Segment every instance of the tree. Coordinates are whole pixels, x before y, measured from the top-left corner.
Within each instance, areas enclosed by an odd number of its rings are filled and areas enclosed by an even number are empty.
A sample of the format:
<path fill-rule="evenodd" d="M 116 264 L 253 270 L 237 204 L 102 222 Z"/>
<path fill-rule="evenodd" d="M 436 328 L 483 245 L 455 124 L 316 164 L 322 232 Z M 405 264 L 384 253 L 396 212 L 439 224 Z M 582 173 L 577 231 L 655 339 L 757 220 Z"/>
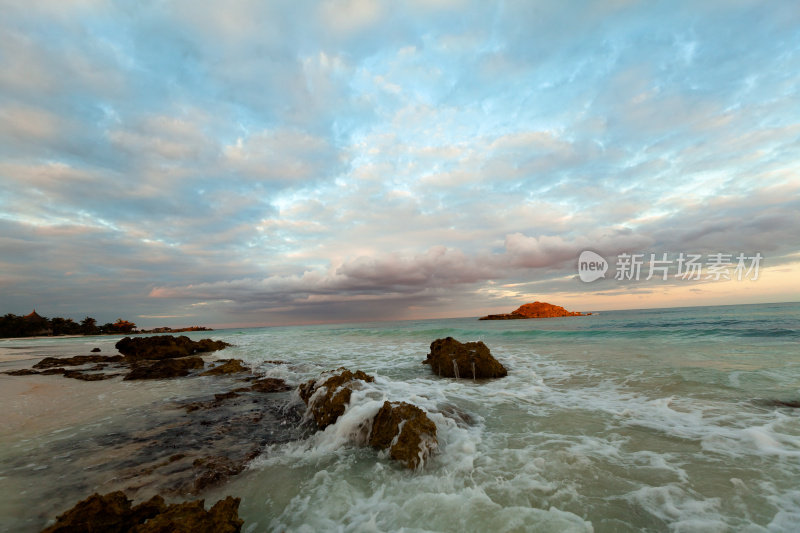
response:
<path fill-rule="evenodd" d="M 112 326 L 115 331 L 122 333 L 129 333 L 135 329 L 136 325 L 133 323 L 128 321 L 121 318 L 119 318 Z"/>
<path fill-rule="evenodd" d="M 86 316 L 80 323 L 80 330 L 82 334 L 87 335 L 93 335 L 99 333 L 99 329 L 96 324 L 96 319 Z"/>

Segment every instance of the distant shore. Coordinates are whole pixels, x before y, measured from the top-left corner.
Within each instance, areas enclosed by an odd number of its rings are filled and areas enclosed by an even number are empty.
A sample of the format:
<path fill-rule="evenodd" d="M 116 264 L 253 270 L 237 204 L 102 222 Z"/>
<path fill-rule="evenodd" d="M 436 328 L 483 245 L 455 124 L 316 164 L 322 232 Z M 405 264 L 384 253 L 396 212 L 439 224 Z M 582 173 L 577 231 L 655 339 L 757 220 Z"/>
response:
<path fill-rule="evenodd" d="M 14 340 L 19 340 L 54 339 L 81 338 L 79 337 L 92 338 L 99 338 L 111 336 L 121 336 L 149 334 L 167 334 L 189 332 L 210 332 L 215 330 L 211 328 L 199 327 L 189 327 L 191 328 L 171 329 L 162 331 L 150 330 L 143 330 L 124 333 L 122 332 L 87 334 L 50 335 L 25 336 L 17 337 L 0 337 L 0 342 Z"/>

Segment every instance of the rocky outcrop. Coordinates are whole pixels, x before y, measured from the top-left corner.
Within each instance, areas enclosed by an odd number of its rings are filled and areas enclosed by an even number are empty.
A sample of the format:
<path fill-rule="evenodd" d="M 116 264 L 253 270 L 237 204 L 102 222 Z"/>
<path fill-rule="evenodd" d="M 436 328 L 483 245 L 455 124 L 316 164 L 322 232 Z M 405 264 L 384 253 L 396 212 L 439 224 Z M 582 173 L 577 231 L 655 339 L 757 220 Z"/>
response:
<path fill-rule="evenodd" d="M 206 511 L 203 500 L 199 500 L 167 505 L 161 496 L 156 496 L 136 506 L 120 490 L 105 495 L 95 494 L 76 504 L 73 508 L 58 516 L 55 524 L 44 529 L 42 533 L 71 533 L 75 532 L 134 533 L 238 533 L 244 523 L 238 516 L 239 498 L 228 497 L 216 503 L 210 510 Z"/>
<path fill-rule="evenodd" d="M 249 368 L 243 365 L 241 360 L 235 359 L 221 360 L 220 364 L 200 374 L 202 376 L 209 376 L 229 374 L 235 373 L 250 372 Z"/>
<path fill-rule="evenodd" d="M 440 376 L 467 379 L 500 378 L 507 375 L 507 369 L 492 356 L 489 349 L 482 341 L 462 343 L 451 337 L 443 339 L 436 339 L 430 346 L 431 351 L 422 363 L 430 365 L 433 372 Z"/>
<path fill-rule="evenodd" d="M 181 358 L 174 358 L 138 363 L 133 368 L 124 378 L 124 380 L 157 379 L 180 377 L 187 376 L 191 370 L 203 368 L 204 363 L 201 357 L 183 357 Z"/>
<path fill-rule="evenodd" d="M 418 407 L 404 402 L 391 402 L 385 401 L 373 420 L 369 441 L 370 446 L 380 449 L 389 449 L 390 457 L 401 462 L 408 468 L 415 468 L 422 464 L 438 444 L 436 436 L 437 428 L 424 411 Z"/>
<path fill-rule="evenodd" d="M 340 373 L 331 376 L 324 380 L 311 380 L 300 386 L 298 390 L 301 397 L 306 404 L 318 427 L 322 429 L 335 422 L 338 417 L 343 414 L 350 399 L 354 387 L 359 387 L 359 382 L 373 382 L 374 378 L 359 370 L 354 373 L 344 368 L 339 368 Z"/>
<path fill-rule="evenodd" d="M 388 449 L 390 457 L 400 462 L 409 468 L 417 468 L 427 459 L 438 444 L 436 426 L 421 408 L 404 402 L 385 402 L 375 416 L 363 427 L 370 428 L 366 443 L 377 449 Z M 321 380 L 311 380 L 297 388 L 300 395 L 320 430 L 332 424 L 343 414 L 350 400 L 353 390 L 360 386 L 359 382 L 374 382 L 373 377 L 361 371 L 352 372 L 340 367 L 338 373 Z"/>
<path fill-rule="evenodd" d="M 203 339 L 199 341 L 193 341 L 185 336 L 176 337 L 169 335 L 142 337 L 126 337 L 117 342 L 115 346 L 129 361 L 136 361 L 144 359 L 151 360 L 157 360 L 184 357 L 204 352 L 211 352 L 221 350 L 231 345 L 222 341 L 216 341 L 209 339 Z"/>
<path fill-rule="evenodd" d="M 562 307 L 547 303 L 538 301 L 532 303 L 524 304 L 511 313 L 490 315 L 480 318 L 480 320 L 504 320 L 519 319 L 542 318 L 569 317 L 572 316 L 586 316 L 582 313 L 578 312 L 571 312 Z"/>

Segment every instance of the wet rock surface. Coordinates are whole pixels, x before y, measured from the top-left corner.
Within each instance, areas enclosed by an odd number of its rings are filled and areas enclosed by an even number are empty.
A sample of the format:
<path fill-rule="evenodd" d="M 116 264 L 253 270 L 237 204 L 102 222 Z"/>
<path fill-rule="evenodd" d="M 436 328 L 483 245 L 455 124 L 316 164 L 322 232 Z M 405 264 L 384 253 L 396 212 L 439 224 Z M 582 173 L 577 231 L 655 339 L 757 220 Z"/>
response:
<path fill-rule="evenodd" d="M 414 405 L 404 402 L 390 402 L 386 401 L 368 424 L 368 433 L 367 444 L 377 449 L 388 449 L 390 457 L 413 469 L 421 466 L 437 446 L 437 427 L 428 417 L 425 411 Z M 307 405 L 309 414 L 313 417 L 318 428 L 322 429 L 334 423 L 345 412 L 353 391 L 367 382 L 374 382 L 374 377 L 360 371 L 353 372 L 340 367 L 335 374 L 315 380 L 311 380 L 298 387 L 299 395 Z"/>
<path fill-rule="evenodd" d="M 422 464 L 438 444 L 436 425 L 431 421 L 423 410 L 416 406 L 403 402 L 385 402 L 374 418 L 370 434 L 369 445 L 379 449 L 389 449 L 390 457 L 401 462 L 408 468 L 415 468 Z"/>
<path fill-rule="evenodd" d="M 255 392 L 267 393 L 288 391 L 293 388 L 284 381 L 284 380 L 276 378 L 263 378 L 253 382 L 249 389 Z"/>
<path fill-rule="evenodd" d="M 311 380 L 300 386 L 298 390 L 301 398 L 306 404 L 318 427 L 322 429 L 334 423 L 344 412 L 349 401 L 354 387 L 359 387 L 359 382 L 374 382 L 373 377 L 359 370 L 354 373 L 347 369 L 339 368 L 338 373 L 324 379 Z"/>
<path fill-rule="evenodd" d="M 450 336 L 444 339 L 438 339 L 431 343 L 430 352 L 422 364 L 428 364 L 436 375 L 444 377 L 452 377 L 466 379 L 500 378 L 507 375 L 507 369 L 491 355 L 489 348 L 482 341 L 461 343 Z"/>
<path fill-rule="evenodd" d="M 313 430 L 304 418 L 305 407 L 297 400 L 292 387 L 282 380 L 254 373 L 235 359 L 221 361 L 215 366 L 226 370 L 198 380 L 202 385 L 198 390 L 181 385 L 181 399 L 158 400 L 132 408 L 123 416 L 105 418 L 99 423 L 83 427 L 80 431 L 37 446 L 25 453 L 0 460 L 0 477 L 11 474 L 22 483 L 34 483 L 39 469 L 47 469 L 49 478 L 60 480 L 50 485 L 37 487 L 37 500 L 71 505 L 75 502 L 65 500 L 69 495 L 119 491 L 139 501 L 158 495 L 166 497 L 195 497 L 244 472 L 249 462 L 260 455 L 267 446 L 306 438 Z M 120 376 L 120 371 L 128 372 L 126 380 L 163 378 L 192 379 L 179 377 L 189 374 L 196 376 L 204 366 L 203 358 L 196 356 L 131 360 L 127 357 L 94 355 L 42 359 L 37 368 L 10 371 L 15 375 L 52 374 L 90 381 Z M 147 522 L 148 526 L 162 529 L 142 529 L 142 524 L 122 531 L 207 531 L 176 511 L 169 511 L 166 516 Z M 53 516 L 52 508 L 38 507 L 31 516 L 31 523 L 41 526 Z M 94 529 L 56 529 L 52 531 L 113 531 L 114 525 L 110 523 Z"/>
<path fill-rule="evenodd" d="M 46 357 L 31 367 L 37 369 L 45 369 L 54 367 L 71 366 L 79 366 L 91 363 L 119 363 L 123 361 L 124 357 L 119 355 L 115 356 L 97 356 L 87 355 L 89 356 L 59 357 Z"/>
<path fill-rule="evenodd" d="M 42 533 L 75 533 L 79 532 L 126 533 L 184 532 L 189 533 L 238 533 L 244 523 L 238 516 L 239 498 L 227 497 L 214 504 L 209 510 L 205 510 L 204 499 L 167 505 L 164 499 L 157 495 L 146 501 L 134 506 L 122 491 L 117 491 L 102 495 L 96 493 L 81 501 L 72 508 L 57 517 L 56 523 L 44 529 Z"/>
<path fill-rule="evenodd" d="M 190 371 L 203 368 L 204 363 L 201 357 L 183 357 L 169 359 L 157 360 L 153 362 L 144 362 L 136 363 L 133 368 L 124 378 L 124 380 L 159 379 L 181 377 L 189 375 Z"/>
<path fill-rule="evenodd" d="M 39 474 L 31 465 L 47 469 L 49 477 L 57 482 L 37 488 L 37 500 L 60 503 L 65 508 L 75 502 L 67 499 L 70 495 L 84 495 L 96 491 L 102 492 L 123 491 L 128 497 L 140 501 L 159 495 L 168 498 L 196 497 L 246 471 L 248 464 L 269 446 L 306 438 L 313 430 L 304 420 L 305 409 L 292 392 L 266 394 L 247 389 L 241 392 L 206 393 L 178 401 L 158 402 L 139 408 L 128 416 L 105 421 L 102 425 L 38 446 L 19 456 L 0 460 L 0 476 L 12 474 L 20 483 L 34 482 Z M 40 527 L 54 515 L 52 507 L 38 507 L 30 517 Z M 218 382 L 210 385 L 216 389 L 238 386 L 236 381 L 222 376 Z M 185 406 L 201 402 L 205 407 L 188 411 Z"/>
<path fill-rule="evenodd" d="M 226 360 L 221 360 L 218 365 L 200 374 L 202 376 L 220 375 L 236 373 L 249 372 L 249 368 L 243 365 L 243 361 L 236 359 L 230 359 Z"/>

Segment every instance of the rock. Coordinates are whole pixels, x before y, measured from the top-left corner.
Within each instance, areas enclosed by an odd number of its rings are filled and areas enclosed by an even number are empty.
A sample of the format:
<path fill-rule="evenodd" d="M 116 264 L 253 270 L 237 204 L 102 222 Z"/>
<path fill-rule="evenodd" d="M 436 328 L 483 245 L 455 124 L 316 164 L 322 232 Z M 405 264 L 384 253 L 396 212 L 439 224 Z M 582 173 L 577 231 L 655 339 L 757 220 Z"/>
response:
<path fill-rule="evenodd" d="M 57 367 L 59 368 L 49 368 L 40 372 L 38 372 L 42 375 L 52 375 L 61 374 L 63 375 L 66 371 L 66 369 L 62 367 Z"/>
<path fill-rule="evenodd" d="M 311 380 L 301 385 L 298 389 L 300 396 L 306 404 L 318 427 L 322 429 L 335 422 L 338 417 L 344 413 L 346 406 L 349 402 L 353 388 L 360 386 L 357 381 L 368 382 L 373 382 L 374 378 L 359 370 L 355 373 L 340 367 L 341 373 L 328 378 L 323 382 L 319 380 Z M 324 388 L 324 391 L 316 392 Z"/>
<path fill-rule="evenodd" d="M 257 392 L 266 393 L 280 392 L 290 390 L 293 388 L 284 381 L 284 380 L 276 378 L 264 378 L 256 381 L 251 385 L 250 390 Z"/>
<path fill-rule="evenodd" d="M 193 341 L 185 336 L 175 337 L 171 335 L 163 335 L 148 337 L 126 337 L 117 342 L 115 346 L 129 361 L 136 361 L 145 359 L 156 360 L 184 357 L 203 352 L 210 352 L 220 350 L 231 345 L 222 341 L 214 341 L 210 339 L 203 339 L 199 341 Z"/>
<path fill-rule="evenodd" d="M 228 496 L 224 499 L 217 502 L 210 510 L 205 511 L 203 499 L 177 504 L 172 504 L 163 512 L 148 520 L 144 523 L 130 530 L 133 533 L 239 533 L 244 522 L 238 516 L 238 507 L 241 499 Z"/>
<path fill-rule="evenodd" d="M 523 319 L 527 319 L 528 317 L 511 313 L 507 313 L 505 314 L 492 314 L 479 318 L 479 320 L 506 320 Z"/>
<path fill-rule="evenodd" d="M 238 397 L 240 392 L 247 389 L 238 389 L 224 393 L 218 393 L 214 395 L 214 400 L 194 402 L 184 405 L 184 406 L 188 413 L 199 409 L 209 409 L 218 407 L 226 400 Z"/>
<path fill-rule="evenodd" d="M 96 347 L 91 350 L 92 353 L 96 353 L 101 352 L 101 349 L 97 347 Z"/>
<path fill-rule="evenodd" d="M 2 373 L 5 374 L 14 376 L 18 376 L 33 375 L 39 374 L 39 372 L 35 370 L 31 369 L 17 369 L 19 370 L 6 371 Z"/>
<path fill-rule="evenodd" d="M 242 365 L 242 361 L 237 359 L 229 359 L 224 362 L 200 374 L 202 376 L 207 376 L 228 374 L 246 372 L 250 372 L 249 368 Z"/>
<path fill-rule="evenodd" d="M 119 374 L 90 373 L 88 373 L 78 370 L 64 370 L 63 375 L 64 377 L 82 380 L 85 381 L 96 381 L 108 379 L 118 376 Z"/>
<path fill-rule="evenodd" d="M 385 401 L 373 420 L 369 443 L 372 447 L 380 449 L 389 449 L 390 457 L 401 462 L 408 468 L 418 468 L 424 461 L 436 447 L 438 443 L 436 436 L 437 428 L 424 411 L 418 407 L 404 402 L 391 402 Z"/>
<path fill-rule="evenodd" d="M 78 366 L 90 363 L 119 363 L 125 359 L 121 356 L 97 356 L 87 355 L 85 356 L 63 357 L 46 357 L 33 366 L 34 369 L 43 369 L 66 366 Z"/>
<path fill-rule="evenodd" d="M 239 498 L 228 497 L 216 503 L 210 510 L 206 512 L 203 500 L 167 505 L 161 496 L 155 496 L 149 500 L 133 507 L 131 501 L 120 490 L 102 496 L 96 493 L 77 504 L 71 509 L 58 516 L 55 524 L 45 529 L 42 533 L 182 533 L 238 533 L 244 521 L 238 518 Z"/>
<path fill-rule="evenodd" d="M 502 314 L 490 315 L 480 318 L 480 320 L 500 320 L 561 317 L 580 316 L 586 316 L 579 312 L 571 312 L 562 307 L 543 302 L 536 302 L 525 304 L 509 314 Z"/>
<path fill-rule="evenodd" d="M 203 368 L 204 364 L 200 357 L 185 357 L 179 358 L 158 360 L 149 364 L 139 364 L 132 369 L 124 378 L 124 380 L 153 379 L 180 377 L 188 375 L 191 370 Z"/>
<path fill-rule="evenodd" d="M 506 368 L 492 356 L 488 347 L 482 341 L 462 343 L 451 337 L 443 339 L 438 339 L 431 343 L 431 352 L 423 363 L 431 365 L 433 372 L 440 376 L 468 379 L 495 378 L 507 376 Z"/>
<path fill-rule="evenodd" d="M 791 400 L 769 399 L 760 399 L 753 402 L 758 405 L 766 407 L 774 407 L 785 408 L 800 409 L 800 400 Z"/>
<path fill-rule="evenodd" d="M 100 532 L 117 533 L 123 533 L 129 531 L 146 520 L 155 516 L 166 509 L 164 501 L 160 496 L 156 496 L 150 500 L 132 508 L 131 502 L 122 491 L 117 491 L 102 496 L 96 493 L 81 501 L 71 509 L 58 516 L 55 524 L 43 530 L 42 533 Z"/>
<path fill-rule="evenodd" d="M 210 487 L 219 485 L 230 477 L 237 475 L 243 471 L 247 463 L 257 457 L 261 449 L 257 447 L 240 460 L 235 461 L 227 457 L 221 456 L 199 458 L 193 461 L 193 467 L 197 473 L 194 482 L 194 491 L 198 492 Z"/>

